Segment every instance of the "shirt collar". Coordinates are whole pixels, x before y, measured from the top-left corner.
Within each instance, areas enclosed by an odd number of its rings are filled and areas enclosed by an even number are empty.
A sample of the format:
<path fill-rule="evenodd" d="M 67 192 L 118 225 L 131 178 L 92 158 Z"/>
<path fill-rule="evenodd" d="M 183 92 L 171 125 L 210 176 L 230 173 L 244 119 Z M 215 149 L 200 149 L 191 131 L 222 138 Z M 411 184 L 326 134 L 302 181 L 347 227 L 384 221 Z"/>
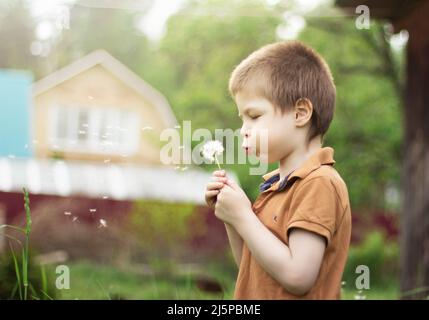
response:
<path fill-rule="evenodd" d="M 279 169 L 276 169 L 262 176 L 264 182 L 260 186 L 260 192 L 264 192 L 270 190 L 274 190 L 281 191 L 285 189 L 289 181 L 292 182 L 298 179 L 302 179 L 309 175 L 313 171 L 319 168 L 323 165 L 334 165 L 335 161 L 333 157 L 334 153 L 333 148 L 329 147 L 325 147 L 320 149 L 310 156 L 300 167 L 288 174 L 288 176 L 283 179 L 283 181 L 279 182 L 280 176 Z"/>

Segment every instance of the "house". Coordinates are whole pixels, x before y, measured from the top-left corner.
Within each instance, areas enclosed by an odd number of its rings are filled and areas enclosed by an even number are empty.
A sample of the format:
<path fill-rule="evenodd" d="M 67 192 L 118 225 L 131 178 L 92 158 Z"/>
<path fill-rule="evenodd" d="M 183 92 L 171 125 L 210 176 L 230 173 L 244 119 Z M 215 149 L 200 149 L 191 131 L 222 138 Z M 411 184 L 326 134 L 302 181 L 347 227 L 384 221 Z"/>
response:
<path fill-rule="evenodd" d="M 34 118 L 33 124 L 34 150 L 36 158 L 58 158 L 69 160 L 101 161 L 107 158 L 112 162 L 130 162 L 140 164 L 159 164 L 159 135 L 162 130 L 176 125 L 177 121 L 167 101 L 164 96 L 106 52 L 102 50 L 98 50 L 36 82 L 32 89 Z"/>
<path fill-rule="evenodd" d="M 169 166 L 162 164 L 159 158 L 162 145 L 159 138 L 163 129 L 177 127 L 177 121 L 168 102 L 163 95 L 105 51 L 97 50 L 36 82 L 30 88 L 31 76 L 25 72 L 1 72 L 0 81 L 3 85 L 0 97 L 0 113 L 3 119 L 8 119 L 0 129 L 0 215 L 8 223 L 22 212 L 22 187 L 29 189 L 32 206 L 64 198 L 71 199 L 92 208 L 104 208 L 104 217 L 113 218 L 114 212 L 107 208 L 117 208 L 118 212 L 128 212 L 134 201 L 144 199 L 178 203 L 192 203 L 204 206 L 204 188 L 211 175 L 198 168 Z M 88 212 L 88 208 L 83 208 L 81 212 Z"/>
<path fill-rule="evenodd" d="M 98 50 L 32 84 L 30 105 L 28 86 L 30 77 L 26 74 L 6 72 L 0 79 L 4 82 L 1 106 L 1 112 L 4 118 L 9 120 L 0 129 L 2 144 L 0 163 L 0 191 L 19 192 L 25 185 L 32 194 L 41 194 L 65 196 L 77 195 L 99 198 L 103 197 L 120 200 L 130 200 L 143 198 L 202 203 L 204 186 L 209 176 L 203 171 L 190 168 L 185 171 L 161 163 L 159 157 L 161 146 L 159 137 L 162 129 L 176 127 L 177 121 L 165 97 L 105 51 Z"/>

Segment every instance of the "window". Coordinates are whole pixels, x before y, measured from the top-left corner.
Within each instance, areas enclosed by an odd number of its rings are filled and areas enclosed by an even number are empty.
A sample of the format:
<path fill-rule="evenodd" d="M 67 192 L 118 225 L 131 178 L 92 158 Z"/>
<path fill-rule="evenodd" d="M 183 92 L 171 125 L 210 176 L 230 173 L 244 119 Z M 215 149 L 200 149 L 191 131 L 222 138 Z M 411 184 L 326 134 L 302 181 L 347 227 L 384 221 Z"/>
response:
<path fill-rule="evenodd" d="M 52 127 L 50 139 L 51 145 L 55 150 L 72 151 L 78 152 L 110 154 L 115 153 L 125 155 L 129 155 L 137 152 L 139 141 L 139 120 L 137 114 L 129 111 L 111 107 L 77 107 L 71 106 L 59 105 L 52 108 Z"/>

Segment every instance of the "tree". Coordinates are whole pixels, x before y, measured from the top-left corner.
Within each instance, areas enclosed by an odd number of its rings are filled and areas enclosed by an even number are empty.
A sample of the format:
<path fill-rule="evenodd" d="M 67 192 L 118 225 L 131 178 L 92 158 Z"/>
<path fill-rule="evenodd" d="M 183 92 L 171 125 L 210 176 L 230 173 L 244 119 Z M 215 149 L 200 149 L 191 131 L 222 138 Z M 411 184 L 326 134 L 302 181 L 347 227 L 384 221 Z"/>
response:
<path fill-rule="evenodd" d="M 31 42 L 35 39 L 34 28 L 35 30 L 35 24 L 25 0 L 5 0 L 0 2 L 0 68 L 31 69 L 35 66 L 37 58 L 32 55 L 30 51 Z"/>

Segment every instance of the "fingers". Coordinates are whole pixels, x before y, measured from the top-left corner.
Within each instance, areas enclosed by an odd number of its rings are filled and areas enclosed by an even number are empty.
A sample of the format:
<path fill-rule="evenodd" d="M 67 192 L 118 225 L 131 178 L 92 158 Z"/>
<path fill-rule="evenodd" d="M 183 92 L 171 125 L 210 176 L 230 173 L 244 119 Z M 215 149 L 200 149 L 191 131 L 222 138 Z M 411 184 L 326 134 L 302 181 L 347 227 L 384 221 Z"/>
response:
<path fill-rule="evenodd" d="M 209 183 L 208 183 L 206 188 L 207 190 L 208 191 L 213 190 L 217 190 L 221 189 L 224 185 L 224 183 L 222 182 L 211 182 Z"/>
<path fill-rule="evenodd" d="M 209 190 L 211 191 L 206 191 L 205 196 L 207 197 L 205 198 L 210 198 L 215 196 L 219 194 L 220 190 Z"/>
<path fill-rule="evenodd" d="M 212 176 L 211 179 L 211 181 L 216 182 L 220 182 L 226 184 L 228 179 L 227 177 L 218 177 Z"/>
<path fill-rule="evenodd" d="M 235 181 L 231 179 L 227 179 L 226 183 L 225 181 L 226 185 L 227 185 L 234 189 L 236 189 L 237 185 L 238 186 L 236 182 Z"/>
<path fill-rule="evenodd" d="M 225 170 L 217 170 L 213 172 L 213 176 L 220 177 L 225 177 L 226 175 L 226 174 Z"/>

